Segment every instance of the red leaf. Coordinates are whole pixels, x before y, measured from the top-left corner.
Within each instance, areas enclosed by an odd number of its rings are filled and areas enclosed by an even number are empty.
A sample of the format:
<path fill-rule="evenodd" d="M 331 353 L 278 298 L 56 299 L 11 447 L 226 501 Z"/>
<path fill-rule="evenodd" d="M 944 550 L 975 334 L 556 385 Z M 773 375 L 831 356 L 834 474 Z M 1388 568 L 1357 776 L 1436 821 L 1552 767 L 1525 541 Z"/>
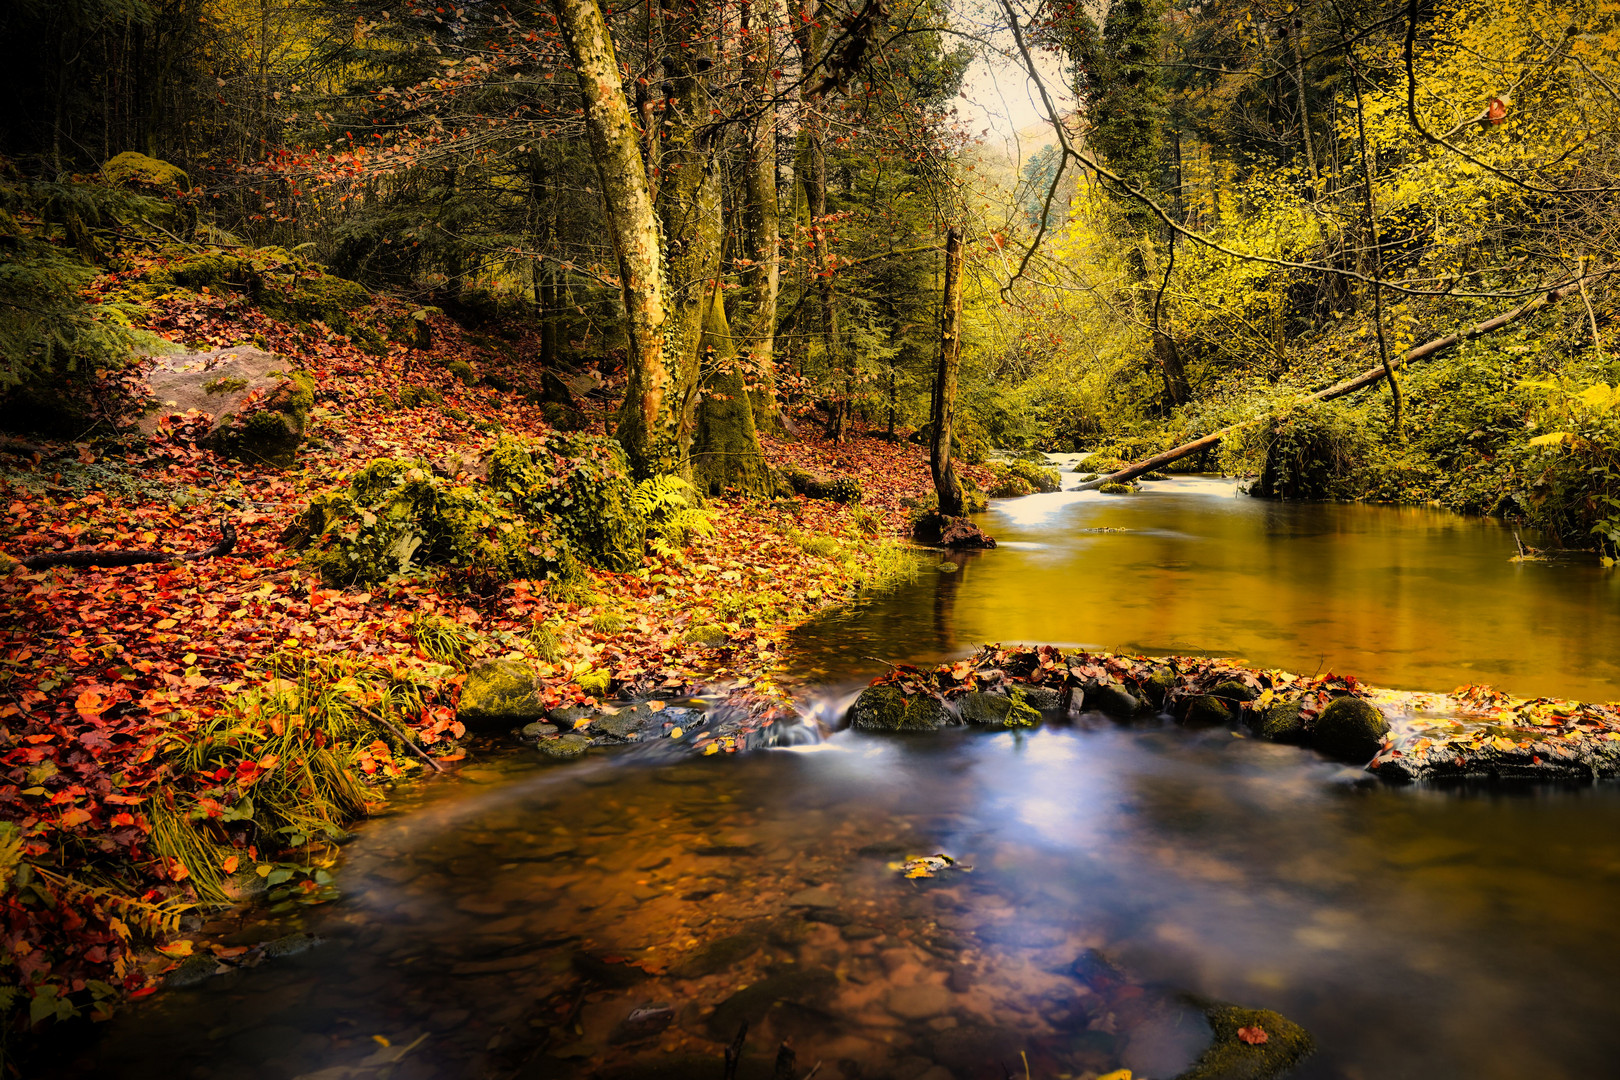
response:
<path fill-rule="evenodd" d="M 1242 1027 L 1238 1029 L 1237 1036 L 1243 1042 L 1250 1045 L 1261 1045 L 1269 1042 L 1269 1036 L 1261 1026 Z"/>

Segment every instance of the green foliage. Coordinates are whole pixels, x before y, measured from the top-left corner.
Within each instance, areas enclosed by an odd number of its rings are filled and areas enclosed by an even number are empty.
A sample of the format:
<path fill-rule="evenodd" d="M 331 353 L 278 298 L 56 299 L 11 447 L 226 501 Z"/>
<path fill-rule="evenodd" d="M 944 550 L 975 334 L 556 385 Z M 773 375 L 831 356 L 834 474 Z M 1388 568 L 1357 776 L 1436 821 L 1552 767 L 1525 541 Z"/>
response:
<path fill-rule="evenodd" d="M 691 483 L 672 475 L 659 475 L 642 482 L 633 489 L 631 500 L 634 510 L 645 523 L 647 542 L 650 549 L 660 557 L 678 557 L 682 547 L 695 537 L 711 537 L 716 534 L 714 516 L 703 507 L 701 494 Z"/>
<path fill-rule="evenodd" d="M 1061 478 L 1056 470 L 1043 467 L 1031 461 L 1015 460 L 990 462 L 989 467 L 998 478 L 989 493 L 993 497 L 1006 497 L 1011 494 L 1026 494 L 1036 491 L 1047 493 L 1059 491 L 1061 487 Z"/>
<path fill-rule="evenodd" d="M 434 660 L 450 666 L 460 668 L 465 666 L 469 651 L 474 642 L 473 636 L 465 627 L 453 620 L 439 615 L 420 614 L 412 621 L 411 632 L 421 650 Z"/>
<path fill-rule="evenodd" d="M 1544 431 L 1530 439 L 1515 455 L 1525 486 L 1514 497 L 1525 518 L 1568 546 L 1597 546 L 1607 558 L 1620 557 L 1620 391 L 1602 382 L 1578 390 L 1558 385 L 1546 387 L 1547 400 L 1536 416 L 1536 426 Z"/>
<path fill-rule="evenodd" d="M 1289 406 L 1270 417 L 1266 424 L 1245 430 L 1228 453 L 1244 453 L 1259 459 L 1259 476 L 1250 491 L 1264 497 L 1293 500 L 1332 499 L 1352 496 L 1369 456 L 1373 441 L 1363 419 L 1341 405 L 1310 403 Z"/>
<path fill-rule="evenodd" d="M 426 463 L 384 458 L 374 460 L 352 476 L 347 490 L 315 497 L 294 528 L 294 544 L 329 585 L 374 585 L 425 566 L 488 570 L 506 578 L 540 578 L 569 573 L 572 558 L 568 542 L 543 519 L 530 519 L 515 511 L 497 488 L 457 484 L 435 475 Z"/>
<path fill-rule="evenodd" d="M 78 435 L 87 419 L 99 412 L 121 412 L 122 404 L 107 401 L 110 392 L 96 373 L 117 371 L 127 365 L 135 351 L 153 340 L 130 325 L 136 309 L 129 303 L 87 301 L 81 294 L 98 272 L 88 258 L 97 256 L 96 231 L 156 205 L 156 201 L 91 184 L 46 182 L 25 178 L 7 161 L 0 158 L 0 399 L 10 423 L 45 429 L 69 428 Z"/>
<path fill-rule="evenodd" d="M 617 441 L 607 436 L 552 434 L 532 445 L 507 436 L 498 440 L 489 457 L 489 485 L 506 494 L 517 511 L 529 521 L 551 521 L 584 560 L 602 569 L 625 573 L 640 567 L 646 524 L 636 505 L 634 484 L 625 455 Z"/>

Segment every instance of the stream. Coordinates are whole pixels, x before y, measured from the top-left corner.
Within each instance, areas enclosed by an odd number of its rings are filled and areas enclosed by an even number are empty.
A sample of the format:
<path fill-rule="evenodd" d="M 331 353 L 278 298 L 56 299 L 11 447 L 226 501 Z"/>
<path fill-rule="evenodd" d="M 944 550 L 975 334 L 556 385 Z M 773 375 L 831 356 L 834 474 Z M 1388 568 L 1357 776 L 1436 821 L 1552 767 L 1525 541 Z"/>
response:
<path fill-rule="evenodd" d="M 1191 1065 L 1210 1038 L 1198 999 L 1273 1009 L 1310 1030 L 1319 1048 L 1294 1076 L 1351 1080 L 1598 1077 L 1620 1056 L 1620 921 L 1620 787 L 1392 786 L 1301 749 L 1155 722 L 1124 726 L 1091 715 L 1039 729 L 896 738 L 833 730 L 853 694 L 888 661 L 935 662 L 992 641 L 1237 656 L 1256 666 L 1352 673 L 1375 685 L 1428 691 L 1487 681 L 1515 694 L 1620 699 L 1620 580 L 1594 564 L 1512 562 L 1514 535 L 1504 524 L 1421 509 L 1259 502 L 1212 478 L 1175 478 L 1128 497 L 1066 492 L 998 502 L 980 523 L 1002 543 L 995 551 L 932 558 L 917 582 L 799 632 L 789 655 L 810 724 L 826 734 L 767 751 L 693 759 L 656 744 L 555 765 L 524 749 L 483 756 L 456 781 L 418 784 L 357 829 L 337 873 L 340 901 L 230 928 L 226 942 L 308 932 L 309 947 L 137 1003 L 74 1044 L 57 1044 L 39 1076 L 345 1080 L 474 1077 L 722 1077 L 721 1047 L 749 1022 L 742 1078 L 769 1077 L 779 1042 L 791 1038 L 800 1078 L 930 1080 L 1090 1078 L 1128 1067 L 1136 1079 L 1167 1080 Z M 905 878 L 902 860 L 940 852 L 957 861 L 930 878 Z"/>

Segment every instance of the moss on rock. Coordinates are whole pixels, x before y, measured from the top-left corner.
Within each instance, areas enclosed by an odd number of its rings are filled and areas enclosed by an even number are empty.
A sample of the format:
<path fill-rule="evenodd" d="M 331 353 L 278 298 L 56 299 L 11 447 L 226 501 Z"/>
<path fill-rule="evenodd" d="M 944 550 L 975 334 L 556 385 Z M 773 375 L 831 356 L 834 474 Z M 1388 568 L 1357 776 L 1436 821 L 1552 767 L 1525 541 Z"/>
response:
<path fill-rule="evenodd" d="M 472 386 L 476 381 L 476 375 L 469 363 L 462 360 L 454 360 L 445 366 L 447 370 L 466 386 Z"/>
<path fill-rule="evenodd" d="M 187 190 L 190 186 L 189 177 L 184 171 L 168 162 L 138 152 L 128 151 L 115 156 L 102 165 L 102 176 L 109 183 L 122 186 L 144 187 L 167 193 Z"/>
<path fill-rule="evenodd" d="M 712 624 L 705 624 L 689 627 L 682 636 L 682 640 L 687 644 L 713 648 L 721 647 L 729 641 L 730 636 L 724 627 Z"/>
<path fill-rule="evenodd" d="M 1323 753 L 1349 762 L 1364 763 L 1376 755 L 1390 729 L 1387 720 L 1376 707 L 1358 697 L 1344 696 L 1334 700 L 1319 714 L 1311 728 L 1311 745 Z"/>
<path fill-rule="evenodd" d="M 314 383 L 311 376 L 301 370 L 284 373 L 286 380 L 257 407 L 231 417 L 211 432 L 206 442 L 219 454 L 238 460 L 286 467 L 294 463 L 297 447 L 303 442 L 309 413 L 314 402 Z M 230 393 L 230 390 L 217 386 L 208 393 Z"/>
<path fill-rule="evenodd" d="M 1097 490 L 1104 494 L 1133 494 L 1136 490 L 1131 484 L 1127 483 L 1110 482 L 1100 486 Z"/>
<path fill-rule="evenodd" d="M 1025 496 L 1034 493 L 1034 487 L 1023 477 L 1013 475 L 1001 477 L 991 484 L 987 494 L 992 498 L 1012 498 Z"/>
<path fill-rule="evenodd" d="M 1305 729 L 1300 709 L 1301 697 L 1296 695 L 1275 700 L 1265 708 L 1251 712 L 1249 720 L 1249 728 L 1256 736 L 1273 742 L 1293 744 L 1303 742 L 1305 738 Z"/>
<path fill-rule="evenodd" d="M 1270 1080 L 1286 1073 L 1314 1051 L 1314 1041 L 1305 1029 L 1270 1010 L 1252 1009 L 1223 1004 L 1208 1007 L 1205 1012 L 1213 1033 L 1213 1041 L 1192 1067 L 1179 1075 L 1175 1080 Z"/>
<path fill-rule="evenodd" d="M 1005 695 L 982 692 L 974 692 L 957 699 L 956 704 L 957 713 L 961 720 L 969 724 L 999 726 L 1003 726 L 1013 707 L 1012 699 Z"/>
<path fill-rule="evenodd" d="M 849 713 L 850 725 L 858 730 L 871 731 L 932 731 L 949 725 L 952 718 L 941 702 L 931 694 L 922 694 L 909 697 L 893 683 L 867 687 L 856 701 Z"/>
<path fill-rule="evenodd" d="M 989 467 L 997 476 L 997 487 L 1013 478 L 1022 479 L 1031 491 L 1050 493 L 1060 490 L 1061 486 L 1060 474 L 1056 470 L 1044 467 L 1032 461 L 1012 460 L 991 462 Z"/>
<path fill-rule="evenodd" d="M 1182 725 L 1190 727 L 1205 727 L 1231 723 L 1232 712 L 1228 704 L 1219 697 L 1212 695 L 1198 695 L 1188 699 L 1181 705 L 1178 718 Z"/>
<path fill-rule="evenodd" d="M 502 660 L 478 666 L 468 673 L 462 692 L 457 717 L 472 731 L 497 731 L 520 726 L 545 717 L 547 709 L 536 694 L 534 675 L 526 665 L 518 661 Z"/>

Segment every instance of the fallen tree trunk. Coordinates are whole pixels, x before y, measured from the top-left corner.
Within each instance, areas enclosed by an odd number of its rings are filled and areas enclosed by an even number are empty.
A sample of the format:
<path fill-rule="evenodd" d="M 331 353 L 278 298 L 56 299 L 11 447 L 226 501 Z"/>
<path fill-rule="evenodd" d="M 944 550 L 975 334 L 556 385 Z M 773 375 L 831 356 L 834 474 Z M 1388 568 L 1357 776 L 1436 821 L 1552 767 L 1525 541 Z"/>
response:
<path fill-rule="evenodd" d="M 28 570 L 39 570 L 58 567 L 84 568 L 133 566 L 156 562 L 195 561 L 227 555 L 233 550 L 237 540 L 236 528 L 231 522 L 221 524 L 221 540 L 208 548 L 189 554 L 179 554 L 148 550 L 111 550 L 79 549 L 41 554 L 18 560 Z"/>
<path fill-rule="evenodd" d="M 1465 329 L 1412 348 L 1393 363 L 1390 370 L 1397 370 L 1406 364 L 1430 357 L 1471 339 L 1486 335 L 1509 325 L 1542 308 L 1579 292 L 1581 280 L 1540 295 L 1517 308 Z M 1256 419 L 1231 425 L 1112 473 L 1082 484 L 1073 490 L 1094 490 L 1111 483 L 1126 483 L 1175 461 L 1215 446 L 1232 433 L 1260 422 Z M 1305 396 L 1301 401 L 1326 401 L 1347 395 L 1376 384 L 1386 377 L 1387 369 L 1381 364 L 1357 375 Z"/>

